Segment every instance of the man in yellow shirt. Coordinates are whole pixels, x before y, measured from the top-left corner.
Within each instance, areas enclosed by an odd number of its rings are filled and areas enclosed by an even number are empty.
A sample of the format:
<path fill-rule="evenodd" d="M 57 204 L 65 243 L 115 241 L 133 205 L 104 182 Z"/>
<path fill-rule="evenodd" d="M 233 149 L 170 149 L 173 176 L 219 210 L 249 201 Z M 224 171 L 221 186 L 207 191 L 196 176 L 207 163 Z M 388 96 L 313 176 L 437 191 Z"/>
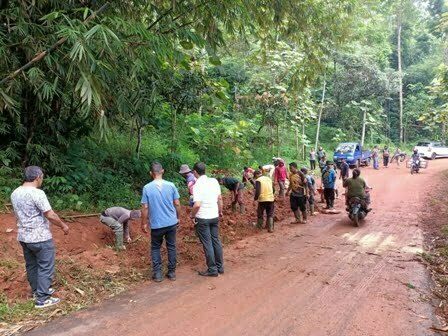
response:
<path fill-rule="evenodd" d="M 266 210 L 267 217 L 267 224 L 268 232 L 272 233 L 274 228 L 274 223 L 273 219 L 274 213 L 274 197 L 272 180 L 266 176 L 262 176 L 261 172 L 262 171 L 258 170 L 254 172 L 255 186 L 255 193 L 254 200 L 258 202 L 257 216 L 258 218 L 256 227 L 261 230 L 263 226 L 263 215 Z"/>

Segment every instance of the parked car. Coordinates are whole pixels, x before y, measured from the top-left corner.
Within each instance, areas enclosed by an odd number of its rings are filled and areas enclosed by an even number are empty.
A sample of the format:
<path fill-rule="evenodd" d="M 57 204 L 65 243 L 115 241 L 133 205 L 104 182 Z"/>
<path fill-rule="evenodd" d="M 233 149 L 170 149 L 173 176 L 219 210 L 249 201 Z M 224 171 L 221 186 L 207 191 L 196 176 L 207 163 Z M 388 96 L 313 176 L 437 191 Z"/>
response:
<path fill-rule="evenodd" d="M 419 154 L 423 157 L 426 158 L 434 160 L 435 159 L 439 157 L 448 157 L 448 146 L 447 146 L 441 142 L 431 141 L 420 141 L 422 142 L 418 142 L 414 149 L 417 149 Z"/>
<path fill-rule="evenodd" d="M 334 153 L 334 160 L 338 167 L 339 167 L 341 163 L 343 158 L 345 158 L 348 164 L 353 167 L 359 167 L 362 165 L 366 165 L 366 166 L 370 165 L 371 157 L 371 151 L 364 151 L 360 143 L 354 142 L 350 142 L 346 143 L 340 143 L 337 147 Z"/>

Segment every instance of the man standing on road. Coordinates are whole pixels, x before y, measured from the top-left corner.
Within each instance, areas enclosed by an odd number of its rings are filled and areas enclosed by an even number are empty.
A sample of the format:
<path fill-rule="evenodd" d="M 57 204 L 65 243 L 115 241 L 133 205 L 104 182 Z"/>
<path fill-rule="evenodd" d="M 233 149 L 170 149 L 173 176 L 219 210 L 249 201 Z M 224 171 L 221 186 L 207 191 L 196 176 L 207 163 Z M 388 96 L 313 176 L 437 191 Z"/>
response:
<path fill-rule="evenodd" d="M 107 209 L 102 212 L 100 218 L 100 222 L 111 228 L 114 233 L 116 237 L 115 244 L 117 250 L 125 250 L 125 247 L 123 243 L 123 240 L 128 243 L 132 242 L 131 241 L 128 222 L 130 220 L 137 219 L 141 217 L 141 210 L 129 210 L 125 208 L 121 207 L 112 207 Z"/>
<path fill-rule="evenodd" d="M 317 152 L 317 155 L 318 161 L 321 161 L 323 157 L 324 158 L 326 157 L 326 153 L 325 150 L 322 150 L 324 149 L 320 146 Z"/>
<path fill-rule="evenodd" d="M 306 224 L 307 218 L 306 207 L 308 192 L 307 184 L 307 180 L 305 176 L 298 168 L 296 163 L 292 162 L 289 166 L 291 173 L 289 179 L 289 187 L 287 193 L 288 196 L 290 193 L 290 205 L 295 217 L 295 221 L 290 224 Z M 299 208 L 302 214 L 302 220 L 300 219 Z"/>
<path fill-rule="evenodd" d="M 373 168 L 376 170 L 380 169 L 379 168 L 379 158 L 380 148 L 381 147 L 377 146 L 373 148 L 372 152 L 373 164 Z"/>
<path fill-rule="evenodd" d="M 313 177 L 308 174 L 308 170 L 306 167 L 302 167 L 304 168 L 301 168 L 301 172 L 304 174 L 307 181 L 308 194 L 308 198 L 307 198 L 309 206 L 311 216 L 314 216 L 315 192 L 316 194 L 315 185 L 315 181 Z"/>
<path fill-rule="evenodd" d="M 55 290 L 51 286 L 53 280 L 55 268 L 55 249 L 49 225 L 49 221 L 63 230 L 64 234 L 68 234 L 69 228 L 52 209 L 44 191 L 40 190 L 43 182 L 44 176 L 42 169 L 36 166 L 30 166 L 25 169 L 24 176 L 24 183 L 11 194 L 11 199 L 17 221 L 18 231 L 18 240 L 22 247 L 26 265 L 27 278 L 31 287 L 33 295 L 36 299 L 35 308 L 43 308 L 51 306 L 58 303 L 60 299 L 51 297 Z"/>
<path fill-rule="evenodd" d="M 347 179 L 349 178 L 349 173 L 350 169 L 348 164 L 346 163 L 346 159 L 344 158 L 342 158 L 342 162 L 340 168 L 340 177 L 338 178 L 342 179 L 343 182 Z"/>
<path fill-rule="evenodd" d="M 193 192 L 192 192 L 196 179 L 191 171 L 191 170 L 187 164 L 183 164 L 180 168 L 179 174 L 180 174 L 185 178 L 187 187 L 188 189 L 190 198 L 189 199 L 189 205 L 193 207 Z"/>
<path fill-rule="evenodd" d="M 272 184 L 272 180 L 266 176 L 262 176 L 260 171 L 255 171 L 254 176 L 255 180 L 255 190 L 254 201 L 258 201 L 257 216 L 257 223 L 256 227 L 261 230 L 263 226 L 263 215 L 266 210 L 267 223 L 266 224 L 269 233 L 272 233 L 274 228 L 274 223 L 273 219 L 274 213 L 274 196 Z"/>
<path fill-rule="evenodd" d="M 244 184 L 237 179 L 233 177 L 228 176 L 228 177 L 219 178 L 218 180 L 219 184 L 224 185 L 225 188 L 232 192 L 233 196 L 232 202 L 231 204 L 233 213 L 234 212 L 236 212 L 237 208 L 237 204 L 239 204 L 239 209 L 241 214 L 244 214 L 245 210 L 244 199 Z"/>
<path fill-rule="evenodd" d="M 214 277 L 224 273 L 223 252 L 222 245 L 219 236 L 219 217 L 222 217 L 222 208 L 223 204 L 221 194 L 221 190 L 217 179 L 206 177 L 206 167 L 204 163 L 199 162 L 194 165 L 193 171 L 197 180 L 193 190 L 194 204 L 191 214 L 191 217 L 195 225 L 196 232 L 203 246 L 206 259 L 207 271 L 198 271 L 198 275 Z"/>
<path fill-rule="evenodd" d="M 313 172 L 316 168 L 316 153 L 313 147 L 310 152 L 310 168 Z"/>
<path fill-rule="evenodd" d="M 275 169 L 274 178 L 274 182 L 278 183 L 279 187 L 279 195 L 282 197 L 286 196 L 285 195 L 285 183 L 288 178 L 288 173 L 286 168 L 284 164 L 284 160 L 283 159 L 279 159 L 279 163 L 277 167 Z"/>
<path fill-rule="evenodd" d="M 151 252 L 153 272 L 152 279 L 156 282 L 160 282 L 163 280 L 162 273 L 161 247 L 165 238 L 168 257 L 168 270 L 166 277 L 172 281 L 176 281 L 176 233 L 179 222 L 179 213 L 180 209 L 179 194 L 177 189 L 174 184 L 163 179 L 164 170 L 161 164 L 154 161 L 151 165 L 150 174 L 153 179 L 153 181 L 144 186 L 141 200 L 142 208 L 142 217 L 141 226 L 144 233 L 148 233 L 148 223 L 151 230 Z"/>
<path fill-rule="evenodd" d="M 322 174 L 322 181 L 324 188 L 324 195 L 326 203 L 326 209 L 334 209 L 335 192 L 334 187 L 335 189 L 336 177 L 336 172 L 330 167 L 334 164 L 330 161 L 326 161 L 326 167 L 323 169 Z"/>
<path fill-rule="evenodd" d="M 383 164 L 385 168 L 388 168 L 388 165 L 390 156 L 390 152 L 388 146 L 385 146 L 382 152 L 383 160 Z"/>

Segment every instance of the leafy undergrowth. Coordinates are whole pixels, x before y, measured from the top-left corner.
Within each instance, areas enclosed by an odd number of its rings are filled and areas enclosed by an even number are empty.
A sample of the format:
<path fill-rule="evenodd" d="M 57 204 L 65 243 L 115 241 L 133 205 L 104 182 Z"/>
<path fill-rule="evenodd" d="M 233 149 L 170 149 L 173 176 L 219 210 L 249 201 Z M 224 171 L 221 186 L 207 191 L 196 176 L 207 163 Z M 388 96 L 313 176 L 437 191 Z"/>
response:
<path fill-rule="evenodd" d="M 448 178 L 448 170 L 437 176 L 438 183 L 435 184 L 433 190 L 427 197 L 427 212 L 430 215 L 426 219 L 425 235 L 426 251 L 421 255 L 428 265 L 434 282 L 433 291 L 438 301 L 438 305 L 436 310 L 437 314 L 441 317 L 446 325 L 448 325 L 448 204 L 446 201 L 446 196 L 448 193 L 448 185 L 446 182 Z"/>

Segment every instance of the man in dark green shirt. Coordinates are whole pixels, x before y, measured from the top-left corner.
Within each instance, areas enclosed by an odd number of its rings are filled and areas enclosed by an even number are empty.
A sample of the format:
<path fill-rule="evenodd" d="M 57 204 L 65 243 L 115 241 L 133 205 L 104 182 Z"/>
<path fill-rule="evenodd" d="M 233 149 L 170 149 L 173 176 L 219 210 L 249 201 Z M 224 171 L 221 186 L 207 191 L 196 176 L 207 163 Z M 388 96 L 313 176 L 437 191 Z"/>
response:
<path fill-rule="evenodd" d="M 232 211 L 235 212 L 237 208 L 237 203 L 239 204 L 240 210 L 241 215 L 245 212 L 245 208 L 244 204 L 243 197 L 244 184 L 237 179 L 233 177 L 229 176 L 221 178 L 218 178 L 218 182 L 225 187 L 230 191 L 231 191 L 233 195 L 232 206 Z"/>

